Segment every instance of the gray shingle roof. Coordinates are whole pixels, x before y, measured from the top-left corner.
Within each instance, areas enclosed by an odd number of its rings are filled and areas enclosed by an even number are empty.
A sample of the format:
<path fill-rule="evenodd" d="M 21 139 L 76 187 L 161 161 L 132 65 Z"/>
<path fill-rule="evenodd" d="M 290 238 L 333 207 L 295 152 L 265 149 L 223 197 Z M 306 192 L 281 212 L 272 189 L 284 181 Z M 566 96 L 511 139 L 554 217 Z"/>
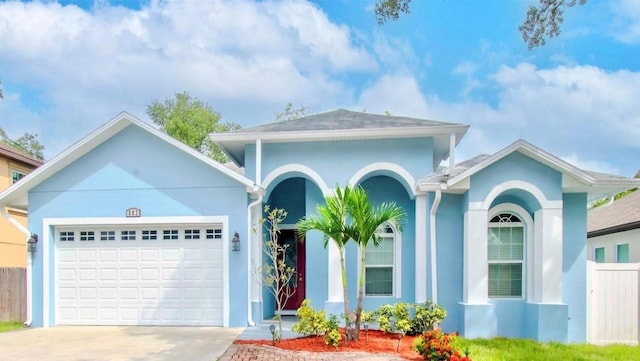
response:
<path fill-rule="evenodd" d="M 611 204 L 594 208 L 588 211 L 588 224 L 587 228 L 589 232 L 597 231 L 610 228 L 624 225 L 636 222 L 640 222 L 640 191 L 636 191 L 615 201 Z"/>
<path fill-rule="evenodd" d="M 339 130 L 360 129 L 401 128 L 414 127 L 463 125 L 456 123 L 451 123 L 397 116 L 382 115 L 351 111 L 341 109 L 333 111 L 313 115 L 292 120 L 278 122 L 237 130 L 229 133 L 254 133 L 273 132 Z"/>
<path fill-rule="evenodd" d="M 444 173 L 447 169 L 447 167 L 440 167 L 434 172 L 427 176 L 422 178 L 422 182 L 427 183 L 439 183 L 444 180 L 458 175 L 462 173 L 472 167 L 480 163 L 487 158 L 491 156 L 487 154 L 482 154 L 462 162 L 456 164 L 451 172 L 447 175 Z"/>

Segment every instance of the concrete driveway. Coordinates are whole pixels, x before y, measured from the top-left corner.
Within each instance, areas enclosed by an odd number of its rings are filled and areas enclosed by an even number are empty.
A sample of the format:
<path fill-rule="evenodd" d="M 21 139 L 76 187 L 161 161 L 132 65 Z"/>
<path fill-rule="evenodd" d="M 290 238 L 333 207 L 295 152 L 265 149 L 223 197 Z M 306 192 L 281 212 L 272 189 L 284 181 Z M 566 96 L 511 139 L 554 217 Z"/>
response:
<path fill-rule="evenodd" d="M 243 328 L 179 327 L 124 327 L 64 326 L 66 327 L 39 328 L 0 333 L 0 358 L 4 361 L 29 361 L 33 360 L 64 361 L 108 361 L 163 361 L 176 360 L 215 361 L 223 354 L 237 336 L 242 332 Z"/>

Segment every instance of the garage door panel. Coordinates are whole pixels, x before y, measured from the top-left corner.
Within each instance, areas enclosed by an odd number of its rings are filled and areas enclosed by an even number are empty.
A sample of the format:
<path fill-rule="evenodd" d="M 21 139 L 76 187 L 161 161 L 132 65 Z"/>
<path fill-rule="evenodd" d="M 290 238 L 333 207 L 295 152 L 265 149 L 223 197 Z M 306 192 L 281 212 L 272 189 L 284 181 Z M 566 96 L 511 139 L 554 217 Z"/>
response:
<path fill-rule="evenodd" d="M 77 251 L 78 253 L 77 258 L 78 256 L 78 261 L 82 263 L 89 262 L 93 263 L 96 262 L 97 258 L 97 251 L 94 249 L 81 249 Z"/>
<path fill-rule="evenodd" d="M 99 258 L 100 262 L 116 262 L 117 260 L 117 250 L 113 249 L 103 249 L 99 250 Z"/>
<path fill-rule="evenodd" d="M 120 229 L 113 227 L 103 231 L 97 227 L 91 230 L 65 230 L 64 241 L 56 239 L 56 280 L 57 323 L 71 325 L 222 325 L 222 254 L 221 233 L 218 229 L 170 227 L 166 230 L 148 227 L 140 228 L 127 226 Z M 89 240 L 92 231 L 94 236 L 94 241 Z M 80 241 L 81 234 L 88 240 Z"/>

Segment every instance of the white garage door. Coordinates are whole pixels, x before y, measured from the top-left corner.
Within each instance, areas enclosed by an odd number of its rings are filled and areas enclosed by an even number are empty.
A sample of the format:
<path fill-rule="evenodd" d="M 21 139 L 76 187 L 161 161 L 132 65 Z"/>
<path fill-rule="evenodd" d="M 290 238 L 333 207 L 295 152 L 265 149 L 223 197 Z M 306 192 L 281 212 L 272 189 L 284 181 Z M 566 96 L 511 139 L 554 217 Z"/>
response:
<path fill-rule="evenodd" d="M 92 227 L 56 227 L 56 323 L 60 325 L 190 325 L 223 326 L 223 259 L 222 230 L 221 226 L 202 225 L 186 226 L 155 225 L 151 226 L 100 226 Z"/>

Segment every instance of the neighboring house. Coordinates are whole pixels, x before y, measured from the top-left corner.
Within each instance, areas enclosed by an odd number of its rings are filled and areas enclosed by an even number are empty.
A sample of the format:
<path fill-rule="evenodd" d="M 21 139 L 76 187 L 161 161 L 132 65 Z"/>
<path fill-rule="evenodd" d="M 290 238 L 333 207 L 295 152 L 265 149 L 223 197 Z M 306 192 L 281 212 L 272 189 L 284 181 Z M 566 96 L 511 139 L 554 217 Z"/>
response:
<path fill-rule="evenodd" d="M 297 266 L 296 297 L 287 306 L 292 313 L 303 298 L 312 299 L 313 305 L 339 315 L 342 311 L 342 293 L 338 252 L 333 245 L 324 250 L 321 234 L 310 231 L 303 243 L 295 242 L 295 224 L 301 217 L 315 215 L 317 207 L 336 185 L 359 185 L 368 191 L 371 202 L 394 201 L 408 213 L 402 232 L 390 226 L 381 228 L 382 243 L 367 259 L 364 307 L 371 310 L 384 303 L 437 301 L 449 311 L 442 328 L 470 337 L 508 336 L 567 342 L 584 342 L 586 326 L 586 246 L 587 202 L 638 185 L 638 180 L 610 177 L 583 171 L 520 139 L 493 155 L 480 156 L 445 169 L 437 168 L 444 159 L 454 159 L 455 147 L 469 128 L 465 125 L 341 110 L 210 136 L 239 168 L 245 168 L 243 175 L 208 158 L 124 112 L 0 195 L 0 203 L 29 211 L 29 230 L 41 236 L 34 257 L 30 314 L 35 326 L 74 325 L 194 325 L 249 326 L 275 314 L 274 303 L 256 279 L 256 267 L 263 263 L 259 222 L 264 204 L 288 210 L 280 238 L 291 245 L 291 262 Z M 357 250 L 352 243 L 346 250 L 351 305 L 356 304 Z"/>
<path fill-rule="evenodd" d="M 594 208 L 588 211 L 588 227 L 587 240 L 588 246 L 587 259 L 600 263 L 635 263 L 640 262 L 640 191 L 635 191 L 609 204 Z"/>
<path fill-rule="evenodd" d="M 4 190 L 20 180 L 34 169 L 42 164 L 43 162 L 25 154 L 4 143 L 0 142 L 0 190 Z M 26 236 L 21 232 L 5 218 L 1 216 L 0 221 L 0 267 L 26 267 L 27 260 L 26 243 Z M 27 223 L 27 215 L 26 211 L 13 208 L 7 208 L 4 210 L 25 227 Z"/>

